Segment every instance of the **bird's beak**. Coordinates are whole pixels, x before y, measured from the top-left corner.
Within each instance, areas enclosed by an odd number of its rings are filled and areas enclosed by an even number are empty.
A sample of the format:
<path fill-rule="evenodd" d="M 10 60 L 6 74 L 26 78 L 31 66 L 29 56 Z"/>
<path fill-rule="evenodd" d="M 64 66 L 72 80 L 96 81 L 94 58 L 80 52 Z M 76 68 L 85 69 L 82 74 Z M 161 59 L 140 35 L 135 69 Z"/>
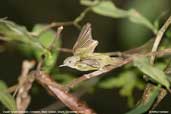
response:
<path fill-rule="evenodd" d="M 68 66 L 64 64 L 63 64 L 58 66 L 61 67 Z"/>

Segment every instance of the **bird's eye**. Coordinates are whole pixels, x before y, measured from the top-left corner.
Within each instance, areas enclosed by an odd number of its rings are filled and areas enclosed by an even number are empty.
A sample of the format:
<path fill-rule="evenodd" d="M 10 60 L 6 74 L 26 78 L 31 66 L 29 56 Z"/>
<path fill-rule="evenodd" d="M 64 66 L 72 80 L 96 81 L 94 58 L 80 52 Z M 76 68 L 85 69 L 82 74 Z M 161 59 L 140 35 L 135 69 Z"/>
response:
<path fill-rule="evenodd" d="M 67 61 L 70 63 L 71 63 L 71 61 Z"/>

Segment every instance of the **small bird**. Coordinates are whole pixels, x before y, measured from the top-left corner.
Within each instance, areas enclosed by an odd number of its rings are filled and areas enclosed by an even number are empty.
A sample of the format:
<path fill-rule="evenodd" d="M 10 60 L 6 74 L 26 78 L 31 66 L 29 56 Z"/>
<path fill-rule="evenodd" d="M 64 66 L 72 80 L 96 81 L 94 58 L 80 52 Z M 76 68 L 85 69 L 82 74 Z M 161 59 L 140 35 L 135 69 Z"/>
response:
<path fill-rule="evenodd" d="M 90 23 L 86 23 L 88 24 L 84 25 L 80 33 L 76 42 L 73 47 L 73 56 L 69 57 L 66 58 L 63 63 L 60 67 L 67 66 L 76 69 L 80 71 L 87 71 L 98 70 L 102 70 L 105 66 L 114 65 L 115 65 L 121 62 L 122 60 L 122 58 L 118 57 L 112 57 L 104 53 L 98 53 L 94 52 L 95 49 L 98 44 L 98 42 L 97 40 L 93 40 L 92 35 L 91 25 Z"/>

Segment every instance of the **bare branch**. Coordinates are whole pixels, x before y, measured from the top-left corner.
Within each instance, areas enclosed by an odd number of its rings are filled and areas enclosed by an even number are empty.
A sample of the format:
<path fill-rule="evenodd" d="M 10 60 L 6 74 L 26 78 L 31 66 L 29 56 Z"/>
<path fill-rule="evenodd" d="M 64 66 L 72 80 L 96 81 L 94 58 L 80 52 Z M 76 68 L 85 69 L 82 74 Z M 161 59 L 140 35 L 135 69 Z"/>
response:
<path fill-rule="evenodd" d="M 34 82 L 34 78 L 33 76 L 29 76 L 29 74 L 28 74 L 30 69 L 33 68 L 34 64 L 35 66 L 35 62 L 33 61 L 24 61 L 22 67 L 22 72 L 20 77 L 19 78 L 19 82 L 17 95 L 16 100 L 17 110 L 20 111 L 25 111 L 29 104 L 31 99 L 30 95 L 28 93 L 30 89 L 32 86 L 33 80 Z"/>
<path fill-rule="evenodd" d="M 9 87 L 7 91 L 10 93 L 14 92 L 18 87 L 18 84 L 17 84 L 15 85 L 14 85 L 10 87 Z"/>
<path fill-rule="evenodd" d="M 59 110 L 65 107 L 65 103 L 64 105 L 61 101 L 57 101 L 39 110 L 47 110 L 45 111 L 52 110 Z M 88 90 L 85 88 L 81 88 L 76 91 L 77 92 L 72 93 L 73 95 L 79 98 L 83 96 L 84 94 L 85 96 L 85 92 L 86 94 Z"/>
<path fill-rule="evenodd" d="M 38 32 L 34 33 L 36 32 L 29 33 L 34 36 L 38 36 L 49 29 L 50 29 L 54 27 L 63 26 L 67 26 L 74 25 L 73 21 L 70 21 L 66 22 L 54 22 L 46 26 Z"/>
<path fill-rule="evenodd" d="M 62 48 L 57 49 L 62 52 L 71 53 L 73 53 L 72 49 Z"/>
<path fill-rule="evenodd" d="M 158 51 L 157 50 L 162 39 L 164 33 L 167 29 L 171 23 L 171 16 L 170 16 L 161 28 L 158 32 L 156 37 L 155 40 L 154 44 L 153 45 L 152 52 Z M 152 65 L 154 62 L 155 56 L 152 56 L 151 59 L 150 63 L 151 62 Z"/>
<path fill-rule="evenodd" d="M 50 91 L 53 95 L 54 96 L 58 98 L 67 106 L 72 110 L 76 112 L 76 113 L 89 114 L 97 114 L 84 103 L 76 97 L 73 95 L 67 92 L 66 91 L 64 87 L 56 82 L 50 78 L 50 76 L 42 72 L 40 72 L 35 74 L 36 78 L 40 83 L 42 85 L 48 89 L 48 91 Z"/>
<path fill-rule="evenodd" d="M 171 15 L 162 27 L 158 32 L 156 37 L 155 40 L 155 41 L 152 48 L 152 52 L 158 51 L 157 50 L 162 39 L 164 33 L 167 29 L 171 23 Z M 162 100 L 166 95 L 167 94 L 166 91 L 166 89 L 165 91 L 162 87 L 159 94 L 159 95 L 156 101 L 152 107 L 153 110 Z M 148 82 L 145 88 L 146 88 L 144 91 L 144 93 L 140 101 L 140 102 L 144 102 L 143 101 L 146 97 L 147 95 L 148 97 L 148 92 L 146 91 L 150 88 L 152 88 L 156 85 L 152 85 L 149 83 Z M 154 64 L 155 56 L 156 55 L 152 55 L 151 58 L 150 63 L 153 64 Z M 145 79 L 145 76 L 144 77 Z"/>
<path fill-rule="evenodd" d="M 62 30 L 63 30 L 63 26 L 61 26 L 57 28 L 56 37 L 49 47 L 49 49 L 53 49 L 51 48 L 55 47 L 57 40 L 60 38 Z"/>
<path fill-rule="evenodd" d="M 86 8 L 77 18 L 75 18 L 73 22 L 76 27 L 80 28 L 79 22 L 82 21 L 85 16 L 91 9 L 91 7 Z"/>
<path fill-rule="evenodd" d="M 152 52 L 158 51 L 157 50 L 162 39 L 163 35 L 171 23 L 171 16 L 170 16 L 159 31 L 158 31 L 155 41 L 153 45 Z M 157 99 L 153 105 L 151 109 L 151 110 L 155 109 L 158 105 L 163 99 L 167 94 L 167 89 L 166 91 L 163 87 L 162 89 L 161 87 L 160 92 L 157 98 Z M 151 61 L 150 59 L 151 64 L 154 64 L 155 56 L 151 56 Z M 153 86 L 155 85 L 150 85 Z"/>

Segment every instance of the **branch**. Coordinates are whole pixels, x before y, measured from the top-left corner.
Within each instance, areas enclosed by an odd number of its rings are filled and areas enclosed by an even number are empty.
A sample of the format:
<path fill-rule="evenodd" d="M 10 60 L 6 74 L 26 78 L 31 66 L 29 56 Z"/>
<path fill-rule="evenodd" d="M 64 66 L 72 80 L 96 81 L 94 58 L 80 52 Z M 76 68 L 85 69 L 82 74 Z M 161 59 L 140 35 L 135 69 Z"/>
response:
<path fill-rule="evenodd" d="M 65 107 L 65 103 L 64 105 L 61 101 L 57 101 L 39 110 L 45 110 L 47 111 L 50 110 L 48 111 L 53 110 L 59 110 Z M 86 94 L 88 92 L 88 88 L 79 88 L 76 92 L 72 93 L 73 95 L 79 98 Z"/>
<path fill-rule="evenodd" d="M 152 52 L 157 51 L 158 48 L 164 34 L 167 29 L 171 23 L 171 16 L 170 16 L 159 31 L 158 31 L 155 41 L 153 45 Z M 155 109 L 158 105 L 164 98 L 167 94 L 167 90 L 163 88 L 162 89 L 161 87 L 160 92 L 157 98 L 157 99 L 153 105 L 151 109 L 151 110 Z M 150 59 L 151 64 L 154 64 L 155 56 L 151 56 L 151 61 Z M 150 85 L 153 86 L 155 85 Z"/>
<path fill-rule="evenodd" d="M 40 82 L 41 85 L 48 89 L 49 92 L 53 94 L 50 95 L 56 96 L 55 97 L 60 99 L 65 105 L 69 107 L 69 108 L 77 113 L 90 114 L 97 114 L 84 103 L 76 97 L 73 95 L 65 91 L 65 90 L 64 86 L 61 85 L 57 83 L 53 80 L 52 80 L 48 74 L 44 74 L 46 73 L 39 71 L 41 72 L 35 72 L 35 76 L 37 81 Z"/>
<path fill-rule="evenodd" d="M 80 28 L 79 22 L 82 21 L 86 14 L 90 11 L 91 7 L 89 7 L 85 9 L 79 16 L 75 18 L 73 22 L 76 27 Z"/>
<path fill-rule="evenodd" d="M 57 47 L 55 46 L 57 41 L 60 37 L 61 33 L 63 29 L 63 26 L 61 26 L 57 28 L 56 36 L 54 40 L 49 47 L 49 50 L 54 49 L 52 48 Z"/>
<path fill-rule="evenodd" d="M 37 32 L 31 32 L 30 34 L 34 36 L 38 36 L 49 29 L 53 28 L 54 27 L 63 26 L 67 26 L 74 25 L 73 21 L 70 21 L 66 22 L 54 22 L 44 27 L 44 28 Z"/>
<path fill-rule="evenodd" d="M 162 39 L 164 33 L 167 29 L 171 23 L 171 16 L 170 16 L 159 31 L 158 31 L 157 35 L 155 39 L 155 41 L 152 48 L 152 52 L 158 51 L 157 50 Z M 166 93 L 167 91 L 163 88 L 162 87 L 156 101 L 152 107 L 152 111 L 156 106 L 157 108 L 157 106 L 162 100 L 166 95 L 168 93 Z M 149 91 L 146 91 L 150 88 L 152 88 L 156 85 L 152 85 L 149 83 L 148 82 L 143 93 L 143 95 L 140 101 L 138 102 L 143 102 L 144 98 L 145 100 L 147 95 L 148 96 L 149 93 L 150 95 Z M 154 64 L 155 56 L 156 55 L 152 55 L 150 61 L 151 64 Z M 144 77 L 145 79 L 145 76 Z"/>
<path fill-rule="evenodd" d="M 25 111 L 29 104 L 31 99 L 30 95 L 28 93 L 30 89 L 32 86 L 33 80 L 34 82 L 34 77 L 30 75 L 29 74 L 30 69 L 34 67 L 35 63 L 34 61 L 24 61 L 22 67 L 22 72 L 20 77 L 19 78 L 18 90 L 17 94 L 16 99 L 17 110 L 20 111 Z M 22 112 L 20 113 L 22 114 Z"/>
<path fill-rule="evenodd" d="M 73 53 L 72 49 L 64 48 L 59 48 L 58 50 L 62 52 L 71 53 Z"/>
<path fill-rule="evenodd" d="M 155 39 L 155 41 L 153 45 L 152 52 L 158 51 L 157 50 L 162 39 L 163 35 L 171 23 L 171 16 L 170 16 L 161 28 L 158 32 L 157 35 Z M 151 59 L 150 63 L 151 62 L 152 65 L 154 63 L 155 57 L 156 56 L 152 56 Z"/>
<path fill-rule="evenodd" d="M 11 93 L 15 91 L 18 87 L 18 84 L 17 84 L 15 85 L 14 85 L 8 88 L 7 91 L 7 92 Z"/>

